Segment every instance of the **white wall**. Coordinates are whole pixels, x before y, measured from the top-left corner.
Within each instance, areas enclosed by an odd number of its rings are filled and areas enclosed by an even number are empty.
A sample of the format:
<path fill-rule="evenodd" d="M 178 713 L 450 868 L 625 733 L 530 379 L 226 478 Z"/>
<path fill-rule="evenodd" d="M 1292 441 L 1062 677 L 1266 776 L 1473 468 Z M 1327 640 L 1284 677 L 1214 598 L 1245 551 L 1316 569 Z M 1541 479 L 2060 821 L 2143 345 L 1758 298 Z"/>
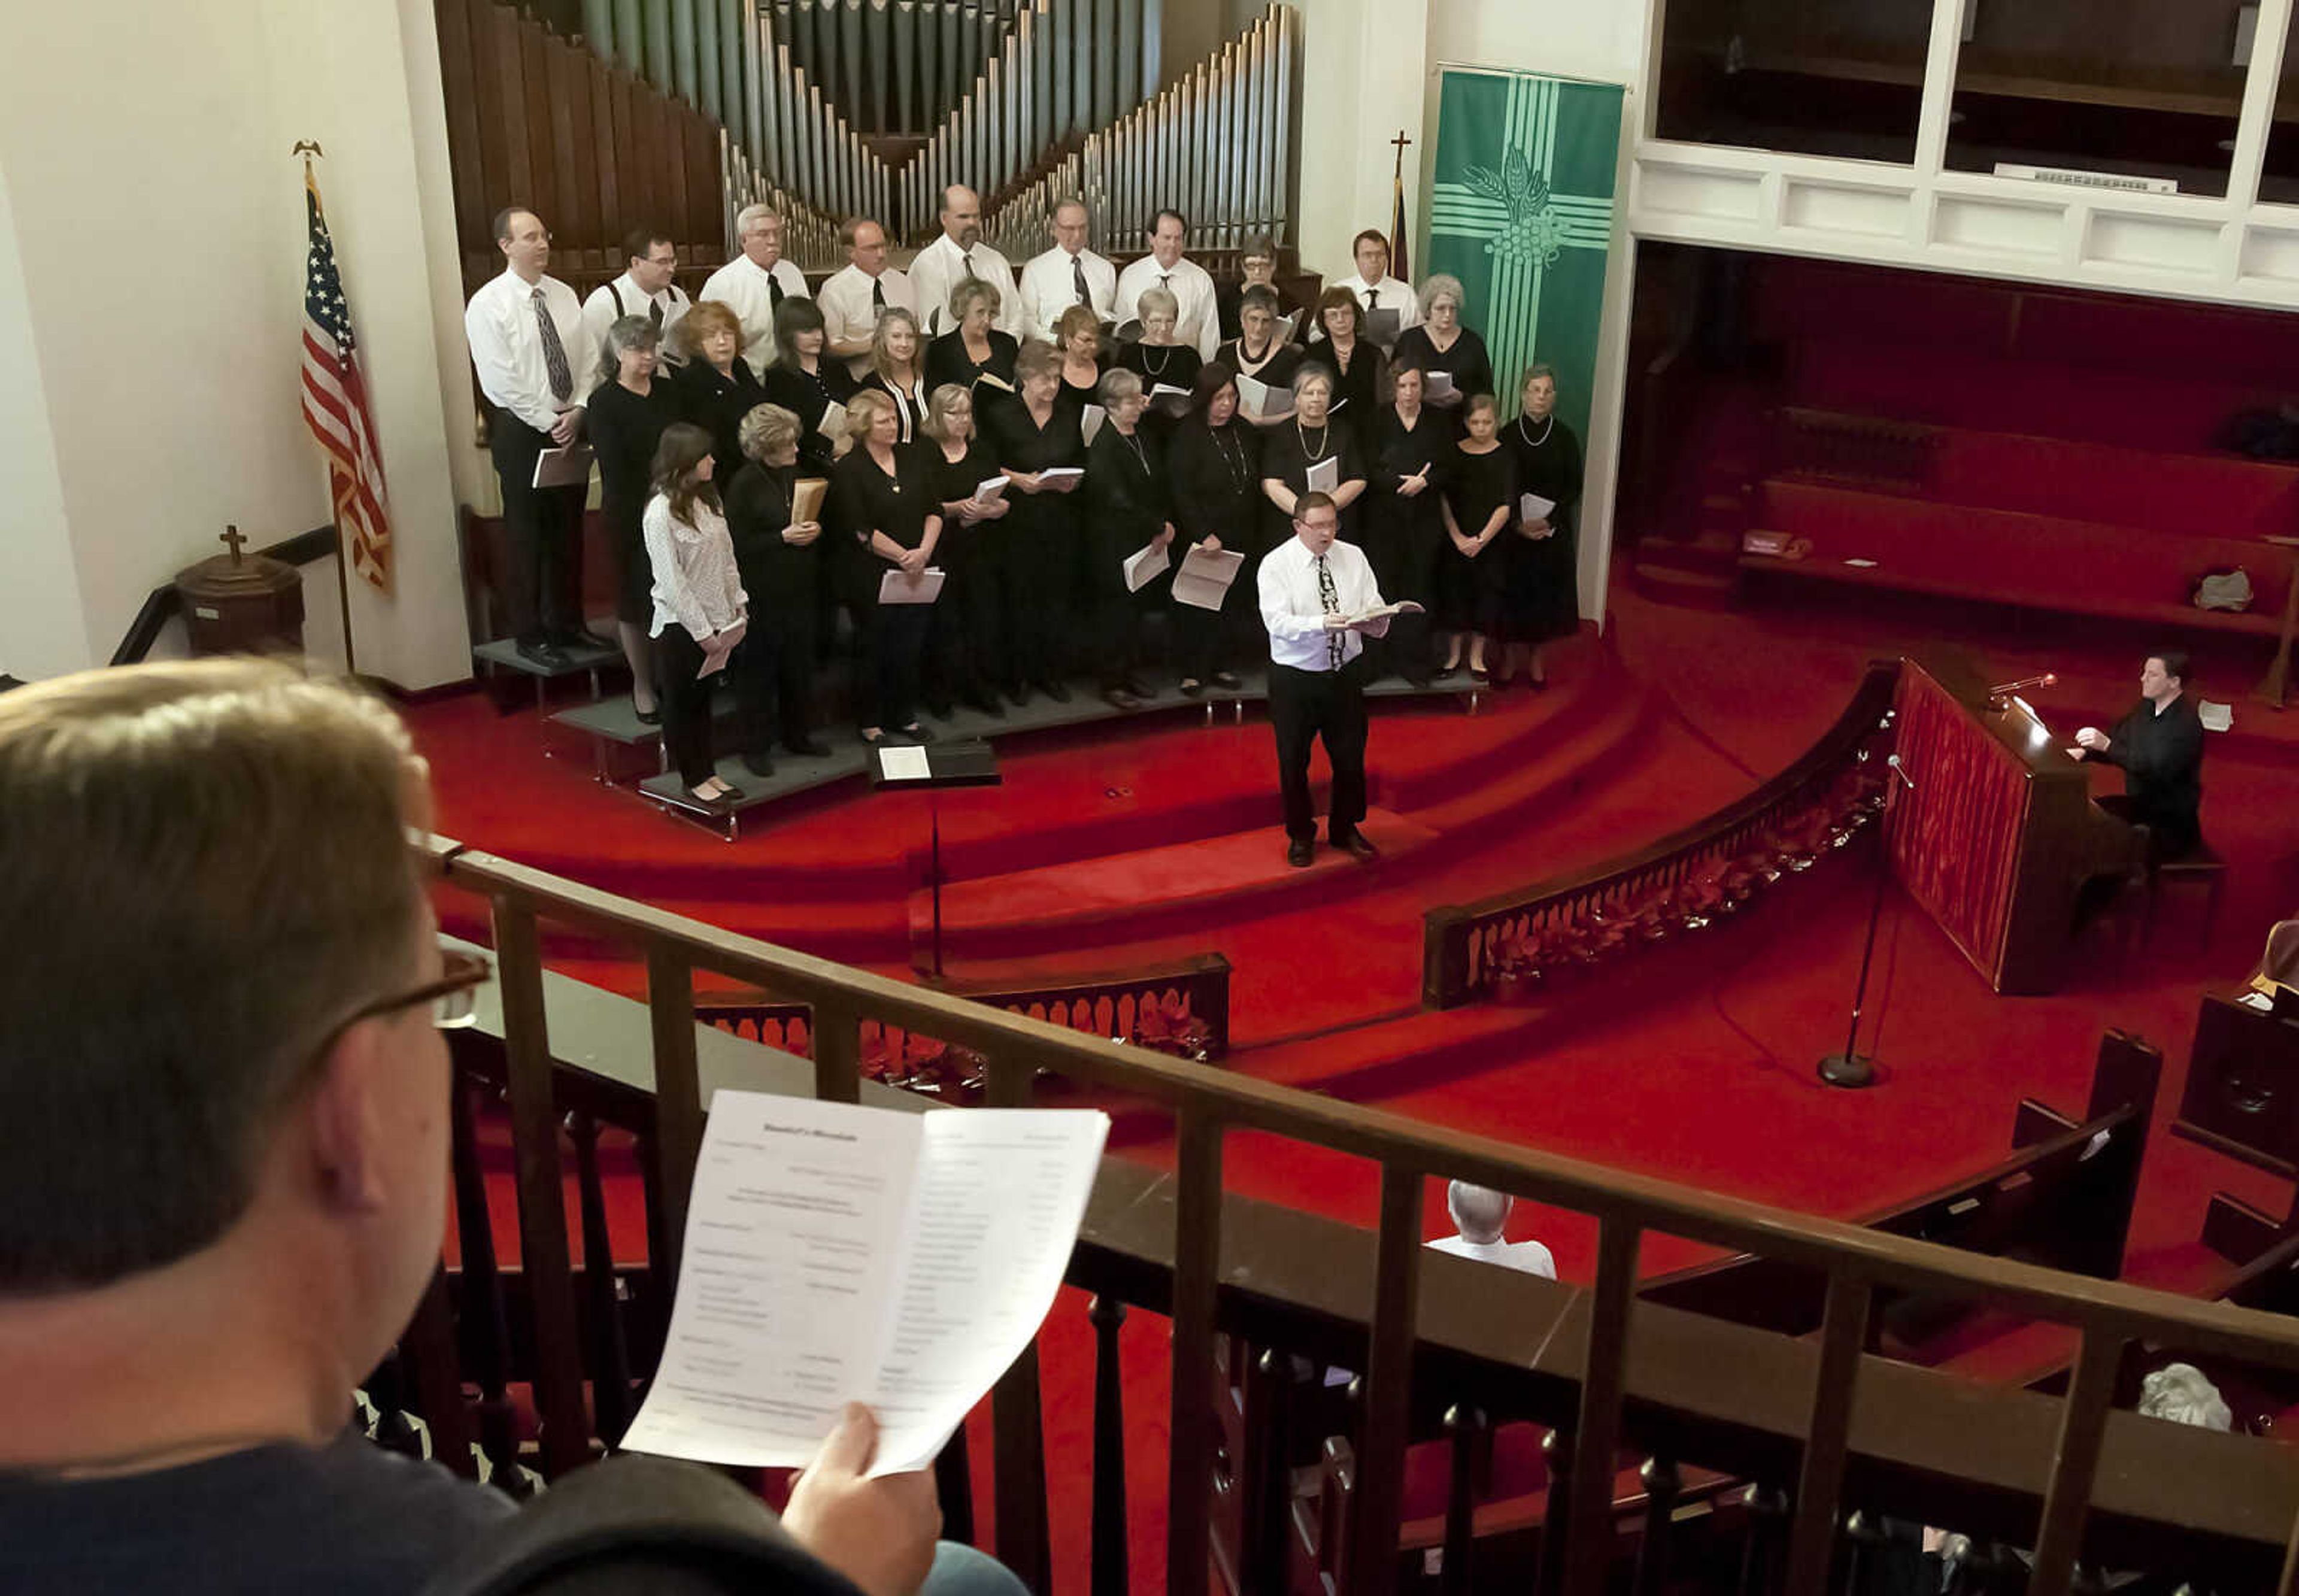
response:
<path fill-rule="evenodd" d="M 0 673 L 31 679 L 79 668 L 89 656 L 71 545 L 62 483 L 41 378 L 9 188 L 4 170 L 0 170 L 0 483 L 5 483 L 4 508 L 0 508 L 0 547 L 5 550 L 8 575 L 0 583 Z"/>

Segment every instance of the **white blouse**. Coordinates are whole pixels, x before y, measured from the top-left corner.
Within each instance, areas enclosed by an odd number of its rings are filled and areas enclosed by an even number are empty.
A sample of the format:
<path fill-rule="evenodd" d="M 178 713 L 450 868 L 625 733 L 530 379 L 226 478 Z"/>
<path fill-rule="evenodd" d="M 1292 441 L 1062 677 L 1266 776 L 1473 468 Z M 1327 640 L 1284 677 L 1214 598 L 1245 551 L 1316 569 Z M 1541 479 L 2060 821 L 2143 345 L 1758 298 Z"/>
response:
<path fill-rule="evenodd" d="M 694 523 L 674 520 L 667 496 L 658 494 L 649 501 L 643 516 L 643 539 L 652 567 L 653 614 L 650 636 L 659 636 L 674 622 L 685 628 L 698 644 L 727 628 L 746 613 L 748 597 L 742 587 L 728 528 L 722 512 L 698 500 L 693 506 Z"/>

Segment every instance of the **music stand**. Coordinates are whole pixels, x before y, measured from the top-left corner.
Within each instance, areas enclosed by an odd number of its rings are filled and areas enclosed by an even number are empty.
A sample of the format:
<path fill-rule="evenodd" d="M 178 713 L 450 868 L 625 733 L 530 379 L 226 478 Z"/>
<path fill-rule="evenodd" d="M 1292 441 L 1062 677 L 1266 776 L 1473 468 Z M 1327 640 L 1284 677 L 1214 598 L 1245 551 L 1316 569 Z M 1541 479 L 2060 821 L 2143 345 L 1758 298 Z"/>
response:
<path fill-rule="evenodd" d="M 939 791 L 947 788 L 996 786 L 1003 783 L 992 747 L 985 740 L 914 745 L 879 744 L 873 750 L 869 770 L 872 786 L 882 790 L 926 790 L 930 802 L 930 854 L 929 880 L 932 905 L 931 953 L 933 976 L 942 975 L 942 868 L 939 835 Z"/>

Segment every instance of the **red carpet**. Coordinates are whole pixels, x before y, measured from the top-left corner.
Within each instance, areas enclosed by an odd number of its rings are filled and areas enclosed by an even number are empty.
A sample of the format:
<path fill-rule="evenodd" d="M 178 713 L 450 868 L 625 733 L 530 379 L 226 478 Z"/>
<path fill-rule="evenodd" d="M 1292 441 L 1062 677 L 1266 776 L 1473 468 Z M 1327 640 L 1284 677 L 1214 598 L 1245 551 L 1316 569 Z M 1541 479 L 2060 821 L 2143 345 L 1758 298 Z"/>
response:
<path fill-rule="evenodd" d="M 1864 847 L 1794 881 L 1741 921 L 1703 931 L 1533 1007 L 1418 1011 L 1419 916 L 1428 908 L 1556 874 L 1636 845 L 1714 809 L 1799 754 L 1840 710 L 1869 654 L 1946 640 L 1971 646 L 2006 677 L 2055 667 L 2065 685 L 2038 705 L 2058 726 L 2107 719 L 2130 701 L 2137 661 L 2121 642 L 2032 629 L 2017 638 L 1959 626 L 1953 611 L 1871 602 L 1723 611 L 1654 603 L 1620 583 L 1606 643 L 1587 639 L 1560 658 L 1552 693 L 1504 694 L 1481 716 L 1441 710 L 1376 711 L 1372 760 L 1384 861 L 1283 871 L 1265 727 L 1174 724 L 1027 746 L 1007 756 L 1005 789 L 946 800 L 942 823 L 960 933 L 996 956 L 959 960 L 966 977 L 1102 968 L 1217 948 L 1235 962 L 1232 1068 L 1463 1128 L 1822 1214 L 1853 1214 L 1910 1194 L 2001 1156 L 2021 1095 L 2079 1109 L 2100 1031 L 2122 1025 L 2162 1045 L 2169 1063 L 2130 1249 L 2135 1279 L 2188 1279 L 2204 1200 L 2220 1186 L 2280 1212 L 2285 1185 L 2163 1133 L 2177 1104 L 2199 991 L 2246 972 L 2271 920 L 2298 902 L 2299 737 L 2261 709 L 2238 703 L 2237 732 L 2211 742 L 2205 827 L 2233 868 L 2215 935 L 2187 902 L 2168 909 L 2153 947 L 2122 972 L 2103 935 L 2066 991 L 2046 999 L 1995 998 L 1921 913 L 1889 899 L 1869 1016 L 1885 1078 L 1866 1093 L 1822 1089 L 1811 1065 L 1839 1044 L 1872 877 Z M 841 792 L 726 846 L 589 781 L 577 761 L 547 761 L 531 714 L 502 720 L 475 697 L 423 708 L 411 718 L 440 782 L 443 830 L 497 852 L 809 950 L 899 971 L 913 946 L 925 815 L 915 800 Z M 1092 1342 L 1075 1294 L 1066 1294 L 1041 1340 L 1059 1588 L 1084 1589 Z M 1134 1588 L 1162 1588 L 1165 1409 L 1164 1324 L 1137 1315 L 1125 1332 Z M 1370 1224 L 1376 1176 L 1361 1162 L 1260 1135 L 1232 1139 L 1227 1166 L 1232 1190 Z M 1514 1233 L 1548 1242 L 1565 1276 L 1587 1276 L 1594 1230 L 1576 1217 L 1521 1209 Z M 618 951 L 554 941 L 562 968 L 635 991 Z M 1115 1145 L 1127 1157 L 1169 1158 L 1166 1126 L 1120 1105 Z M 2238 699 L 2259 667 L 2222 654 L 2201 669 L 2206 696 Z M 635 1246 L 632 1183 L 618 1183 L 618 1245 Z M 1646 1266 L 1669 1268 L 1693 1255 L 1689 1244 L 1656 1237 Z M 987 1430 L 975 1426 L 975 1459 L 987 1513 Z M 1442 1229 L 1441 1191 L 1431 1189 L 1429 1231 Z"/>

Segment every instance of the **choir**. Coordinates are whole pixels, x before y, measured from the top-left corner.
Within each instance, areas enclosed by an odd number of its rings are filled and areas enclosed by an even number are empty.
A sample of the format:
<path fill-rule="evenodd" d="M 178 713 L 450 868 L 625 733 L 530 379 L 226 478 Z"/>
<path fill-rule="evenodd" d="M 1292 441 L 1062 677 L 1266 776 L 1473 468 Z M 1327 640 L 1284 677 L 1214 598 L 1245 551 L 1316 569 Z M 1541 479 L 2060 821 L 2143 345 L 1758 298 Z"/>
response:
<path fill-rule="evenodd" d="M 617 618 L 641 719 L 656 720 L 691 795 L 708 803 L 735 795 L 715 774 L 706 669 L 724 671 L 737 700 L 731 748 L 756 775 L 771 772 L 773 749 L 818 758 L 817 690 L 844 607 L 857 644 L 849 706 L 866 741 L 925 741 L 958 702 L 992 715 L 1084 678 L 1122 710 L 1150 694 L 1149 636 L 1161 617 L 1166 661 L 1185 695 L 1233 687 L 1270 650 L 1255 597 L 1262 557 L 1291 538 L 1299 502 L 1323 492 L 1387 597 L 1426 607 L 1372 644 L 1368 669 L 1422 685 L 1467 668 L 1479 680 L 1546 682 L 1540 646 L 1577 627 L 1574 532 L 1582 460 L 1546 365 L 1524 372 L 1516 419 L 1504 422 L 1485 342 L 1462 321 L 1462 285 L 1440 274 L 1415 288 L 1390 276 L 1388 240 L 1370 230 L 1355 240 L 1355 272 L 1304 303 L 1276 281 L 1274 245 L 1249 241 L 1241 280 L 1219 285 L 1185 254 L 1187 219 L 1160 212 L 1143 255 L 1122 270 L 1088 248 L 1084 204 L 1066 201 L 1049 218 L 1053 245 L 1017 273 L 981 240 L 978 197 L 955 187 L 944 195 L 943 235 L 904 272 L 890 268 L 883 228 L 858 218 L 842 231 L 851 263 L 813 295 L 780 251 L 781 218 L 759 206 L 739 218 L 742 251 L 690 305 L 669 283 L 669 240 L 634 233 L 627 272 L 583 306 L 544 271 L 549 237 L 531 212 L 505 212 L 506 274 L 473 298 L 473 352 L 494 420 L 513 544 L 515 628 L 546 658 L 569 632 L 563 505 L 528 482 L 538 451 L 588 431 L 618 578 Z M 1174 578 L 1191 555 L 1238 555 L 1216 603 L 1182 602 Z"/>

